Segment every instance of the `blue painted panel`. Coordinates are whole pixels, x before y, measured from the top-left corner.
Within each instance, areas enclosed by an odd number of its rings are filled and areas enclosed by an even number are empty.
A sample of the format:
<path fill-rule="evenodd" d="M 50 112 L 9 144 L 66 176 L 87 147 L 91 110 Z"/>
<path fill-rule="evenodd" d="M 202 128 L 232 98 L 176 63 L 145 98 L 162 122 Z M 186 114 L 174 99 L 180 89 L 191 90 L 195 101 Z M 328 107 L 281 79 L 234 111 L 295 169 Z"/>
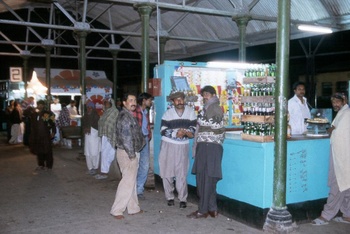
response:
<path fill-rule="evenodd" d="M 287 204 L 300 202 L 310 200 L 314 200 L 327 197 L 328 195 L 329 189 L 327 185 L 328 175 L 330 144 L 329 139 L 317 139 L 313 140 L 289 141 L 287 151 L 287 171 L 286 196 Z"/>

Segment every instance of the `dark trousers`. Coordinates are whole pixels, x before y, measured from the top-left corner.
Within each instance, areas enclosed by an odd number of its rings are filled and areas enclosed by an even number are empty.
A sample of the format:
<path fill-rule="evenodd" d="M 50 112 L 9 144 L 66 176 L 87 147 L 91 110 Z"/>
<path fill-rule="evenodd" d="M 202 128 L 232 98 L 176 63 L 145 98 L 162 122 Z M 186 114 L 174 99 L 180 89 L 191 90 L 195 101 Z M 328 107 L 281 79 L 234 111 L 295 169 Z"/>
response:
<path fill-rule="evenodd" d="M 48 169 L 52 169 L 53 165 L 53 156 L 52 152 L 48 153 L 42 154 L 37 154 L 37 156 L 38 166 L 47 167 Z"/>
<path fill-rule="evenodd" d="M 210 177 L 207 173 L 197 173 L 196 176 L 197 189 L 197 193 L 199 197 L 198 211 L 203 214 L 208 212 L 209 211 L 217 211 L 217 200 L 216 186 L 219 179 L 214 177 Z"/>
<path fill-rule="evenodd" d="M 197 194 L 199 196 L 199 200 L 198 211 L 201 213 L 206 213 L 209 211 L 217 211 L 217 200 L 216 186 L 218 181 L 221 180 L 222 176 L 221 162 L 222 160 L 223 149 L 222 145 L 211 143 L 201 142 L 197 144 L 195 160 L 192 171 L 192 173 L 196 174 Z"/>

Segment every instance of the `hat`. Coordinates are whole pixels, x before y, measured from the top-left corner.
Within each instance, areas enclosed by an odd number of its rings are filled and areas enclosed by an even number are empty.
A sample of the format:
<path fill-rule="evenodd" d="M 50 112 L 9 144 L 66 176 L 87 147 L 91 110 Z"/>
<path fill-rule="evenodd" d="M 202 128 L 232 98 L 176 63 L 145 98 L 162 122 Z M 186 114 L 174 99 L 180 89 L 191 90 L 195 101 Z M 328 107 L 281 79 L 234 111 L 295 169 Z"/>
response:
<path fill-rule="evenodd" d="M 185 98 L 185 94 L 182 92 L 174 92 L 176 93 L 172 93 L 169 95 L 169 99 L 172 100 L 179 98 L 183 98 L 184 99 Z"/>
<path fill-rule="evenodd" d="M 88 107 L 95 108 L 95 104 L 91 101 L 92 102 L 89 102 L 85 105 Z"/>
<path fill-rule="evenodd" d="M 213 95 L 216 95 L 216 91 L 213 86 L 207 86 L 203 87 L 200 91 L 201 95 L 203 92 L 208 92 Z"/>

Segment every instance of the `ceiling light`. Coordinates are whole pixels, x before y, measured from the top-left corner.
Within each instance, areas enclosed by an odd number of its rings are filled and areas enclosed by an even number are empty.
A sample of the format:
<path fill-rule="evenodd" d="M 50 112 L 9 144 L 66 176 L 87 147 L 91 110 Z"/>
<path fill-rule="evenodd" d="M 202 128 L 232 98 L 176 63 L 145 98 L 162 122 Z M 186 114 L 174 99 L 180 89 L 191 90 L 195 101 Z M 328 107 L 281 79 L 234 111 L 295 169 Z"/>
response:
<path fill-rule="evenodd" d="M 331 33 L 333 32 L 331 28 L 323 27 L 319 26 L 307 25 L 299 25 L 298 28 L 299 30 L 311 32 L 322 33 Z"/>

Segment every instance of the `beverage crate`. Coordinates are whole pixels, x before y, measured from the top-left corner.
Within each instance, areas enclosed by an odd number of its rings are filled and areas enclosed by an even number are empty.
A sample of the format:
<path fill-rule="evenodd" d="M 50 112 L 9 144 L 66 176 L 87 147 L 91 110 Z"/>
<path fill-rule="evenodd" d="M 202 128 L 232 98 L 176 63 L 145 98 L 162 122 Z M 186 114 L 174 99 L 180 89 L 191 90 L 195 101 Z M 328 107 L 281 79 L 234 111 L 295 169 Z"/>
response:
<path fill-rule="evenodd" d="M 251 135 L 243 133 L 241 135 L 242 140 L 245 140 L 257 142 L 273 142 L 274 140 L 274 136 L 272 135 L 263 136 L 257 135 Z"/>
<path fill-rule="evenodd" d="M 242 115 L 241 120 L 243 122 L 248 122 L 265 123 L 274 123 L 274 119 L 275 120 L 273 115 L 259 116 L 261 115 Z"/>

